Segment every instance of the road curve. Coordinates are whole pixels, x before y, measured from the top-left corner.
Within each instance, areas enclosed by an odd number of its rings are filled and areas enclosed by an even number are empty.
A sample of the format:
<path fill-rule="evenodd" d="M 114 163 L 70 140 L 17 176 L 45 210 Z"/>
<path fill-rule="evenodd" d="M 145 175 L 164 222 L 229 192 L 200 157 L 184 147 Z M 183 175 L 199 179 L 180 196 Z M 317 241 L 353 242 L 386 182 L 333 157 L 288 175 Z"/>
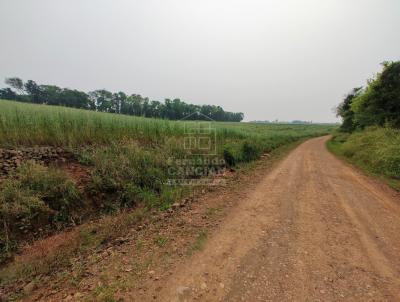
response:
<path fill-rule="evenodd" d="M 400 198 L 395 192 L 359 173 L 336 158 L 326 150 L 325 144 L 328 136 L 309 140 L 298 147 L 270 173 L 260 183 L 257 188 L 236 206 L 206 243 L 204 249 L 182 263 L 161 286 L 157 301 L 367 301 L 400 301 Z"/>

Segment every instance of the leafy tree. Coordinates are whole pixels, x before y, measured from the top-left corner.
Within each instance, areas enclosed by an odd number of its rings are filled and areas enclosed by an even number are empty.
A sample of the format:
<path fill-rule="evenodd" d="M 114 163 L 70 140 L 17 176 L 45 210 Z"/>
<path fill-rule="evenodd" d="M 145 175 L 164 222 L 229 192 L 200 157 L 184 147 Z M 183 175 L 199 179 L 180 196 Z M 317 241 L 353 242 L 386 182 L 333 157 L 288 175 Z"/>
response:
<path fill-rule="evenodd" d="M 103 112 L 112 112 L 113 97 L 112 93 L 106 90 L 102 89 L 103 90 L 97 90 L 89 93 L 90 97 L 94 100 L 94 103 L 96 110 Z"/>
<path fill-rule="evenodd" d="M 62 105 L 61 103 L 60 96 L 62 92 L 62 89 L 56 86 L 52 85 L 40 85 L 39 90 L 41 94 L 39 95 L 41 96 L 40 101 L 42 104 L 55 105 Z"/>
<path fill-rule="evenodd" d="M 36 84 L 37 83 L 32 80 L 28 80 L 24 85 L 24 88 L 27 94 L 30 95 L 31 99 L 33 103 L 41 103 L 41 91 L 40 86 Z"/>
<path fill-rule="evenodd" d="M 4 83 L 11 87 L 15 89 L 21 93 L 23 93 L 24 89 L 24 85 L 23 80 L 17 77 L 12 77 L 10 78 L 6 78 Z"/>
<path fill-rule="evenodd" d="M 3 88 L 5 89 L 0 89 L 0 99 L 16 100 L 17 99 L 17 95 L 12 89 L 8 88 Z"/>
<path fill-rule="evenodd" d="M 73 90 L 65 88 L 61 92 L 59 96 L 59 101 L 60 105 L 77 108 L 88 109 L 89 107 L 89 96 L 84 92 L 76 90 Z"/>
<path fill-rule="evenodd" d="M 341 117 L 343 121 L 341 126 L 340 129 L 345 132 L 349 132 L 353 131 L 355 127 L 354 120 L 354 113 L 351 107 L 353 100 L 360 95 L 362 91 L 362 87 L 353 88 L 351 92 L 346 95 L 342 103 L 338 104 L 340 105 L 336 108 L 336 114 Z"/>
<path fill-rule="evenodd" d="M 126 103 L 127 95 L 123 92 L 117 92 L 119 93 L 114 93 L 113 98 L 113 106 L 116 113 L 122 113 L 122 109 L 124 105 L 125 101 Z"/>
<path fill-rule="evenodd" d="M 372 125 L 376 125 L 380 126 L 387 125 L 398 128 L 400 128 L 400 62 L 383 62 L 383 71 L 377 75 L 376 79 L 370 80 L 365 91 L 354 99 L 351 105 L 351 108 L 354 112 L 354 120 L 361 128 Z"/>

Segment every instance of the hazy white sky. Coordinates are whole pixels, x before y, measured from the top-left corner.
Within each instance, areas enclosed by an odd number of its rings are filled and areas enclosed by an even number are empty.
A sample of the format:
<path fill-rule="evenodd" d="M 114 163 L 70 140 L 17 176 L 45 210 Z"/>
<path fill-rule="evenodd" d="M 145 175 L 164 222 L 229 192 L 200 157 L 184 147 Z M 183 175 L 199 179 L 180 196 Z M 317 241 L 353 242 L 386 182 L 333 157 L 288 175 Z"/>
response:
<path fill-rule="evenodd" d="M 0 0 L 0 80 L 12 76 L 35 80 L 39 83 L 53 84 L 87 91 L 102 88 L 141 94 L 157 100 L 178 97 L 190 103 L 221 105 L 225 110 L 245 112 L 246 120 L 260 119 L 337 121 L 331 110 L 352 87 L 362 85 L 380 69 L 380 61 L 400 59 L 400 0 L 112 0 Z"/>

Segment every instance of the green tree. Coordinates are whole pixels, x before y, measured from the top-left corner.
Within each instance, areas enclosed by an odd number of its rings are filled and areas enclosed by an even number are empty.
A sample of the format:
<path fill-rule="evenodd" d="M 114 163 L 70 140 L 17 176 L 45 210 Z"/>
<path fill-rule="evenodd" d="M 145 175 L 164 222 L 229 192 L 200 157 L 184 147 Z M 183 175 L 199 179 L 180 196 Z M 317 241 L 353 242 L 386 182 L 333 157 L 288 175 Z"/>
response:
<path fill-rule="evenodd" d="M 60 96 L 63 90 L 59 87 L 54 85 L 40 85 L 39 90 L 40 88 L 40 102 L 44 104 L 53 105 L 63 105 L 60 99 Z M 31 86 L 34 87 L 31 89 L 32 91 L 36 89 L 35 86 Z"/>
<path fill-rule="evenodd" d="M 5 89 L 0 89 L 0 99 L 15 100 L 17 99 L 17 95 L 12 89 L 8 88 L 3 88 Z"/>
<path fill-rule="evenodd" d="M 92 103 L 97 111 L 106 112 L 112 112 L 113 97 L 112 93 L 104 89 L 100 89 L 102 90 L 97 90 L 89 93 L 91 100 Z"/>
<path fill-rule="evenodd" d="M 20 94 L 24 92 L 24 85 L 23 80 L 17 77 L 10 77 L 12 78 L 7 78 L 5 79 L 5 83 L 9 86 L 17 90 Z"/>
<path fill-rule="evenodd" d="M 377 75 L 376 79 L 370 80 L 365 91 L 354 99 L 351 105 L 351 108 L 354 112 L 354 120 L 361 128 L 372 125 L 376 125 L 380 126 L 387 125 L 398 128 L 400 128 L 400 61 L 396 62 L 383 62 L 383 71 Z"/>
<path fill-rule="evenodd" d="M 88 109 L 89 107 L 89 96 L 84 92 L 76 90 L 72 90 L 67 88 L 63 88 L 59 96 L 59 100 L 60 104 L 65 106 L 77 108 Z"/>
<path fill-rule="evenodd" d="M 24 88 L 26 92 L 30 97 L 32 102 L 35 103 L 41 103 L 41 91 L 40 86 L 36 84 L 36 82 L 32 80 L 28 80 L 24 85 Z"/>
<path fill-rule="evenodd" d="M 346 95 L 342 103 L 340 103 L 338 107 L 336 109 L 336 114 L 342 118 L 342 124 L 340 128 L 342 131 L 347 132 L 352 132 L 355 128 L 354 117 L 354 113 L 351 107 L 353 100 L 357 97 L 362 93 L 362 87 L 353 88 L 351 92 Z"/>

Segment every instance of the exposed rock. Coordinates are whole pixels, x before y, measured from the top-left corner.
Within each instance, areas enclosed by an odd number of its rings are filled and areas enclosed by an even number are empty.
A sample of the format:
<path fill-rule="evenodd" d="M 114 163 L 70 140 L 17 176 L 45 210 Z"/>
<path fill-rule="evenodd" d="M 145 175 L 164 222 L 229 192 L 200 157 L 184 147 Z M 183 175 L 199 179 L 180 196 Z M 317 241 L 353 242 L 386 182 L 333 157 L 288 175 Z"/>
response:
<path fill-rule="evenodd" d="M 22 147 L 18 149 L 0 149 L 0 178 L 5 176 L 13 172 L 16 168 L 20 166 L 23 161 L 33 160 L 40 164 L 47 165 L 51 163 L 66 162 L 68 157 L 69 158 L 73 155 L 66 151 L 61 148 L 49 147 L 40 147 L 37 146 L 33 147 Z"/>

